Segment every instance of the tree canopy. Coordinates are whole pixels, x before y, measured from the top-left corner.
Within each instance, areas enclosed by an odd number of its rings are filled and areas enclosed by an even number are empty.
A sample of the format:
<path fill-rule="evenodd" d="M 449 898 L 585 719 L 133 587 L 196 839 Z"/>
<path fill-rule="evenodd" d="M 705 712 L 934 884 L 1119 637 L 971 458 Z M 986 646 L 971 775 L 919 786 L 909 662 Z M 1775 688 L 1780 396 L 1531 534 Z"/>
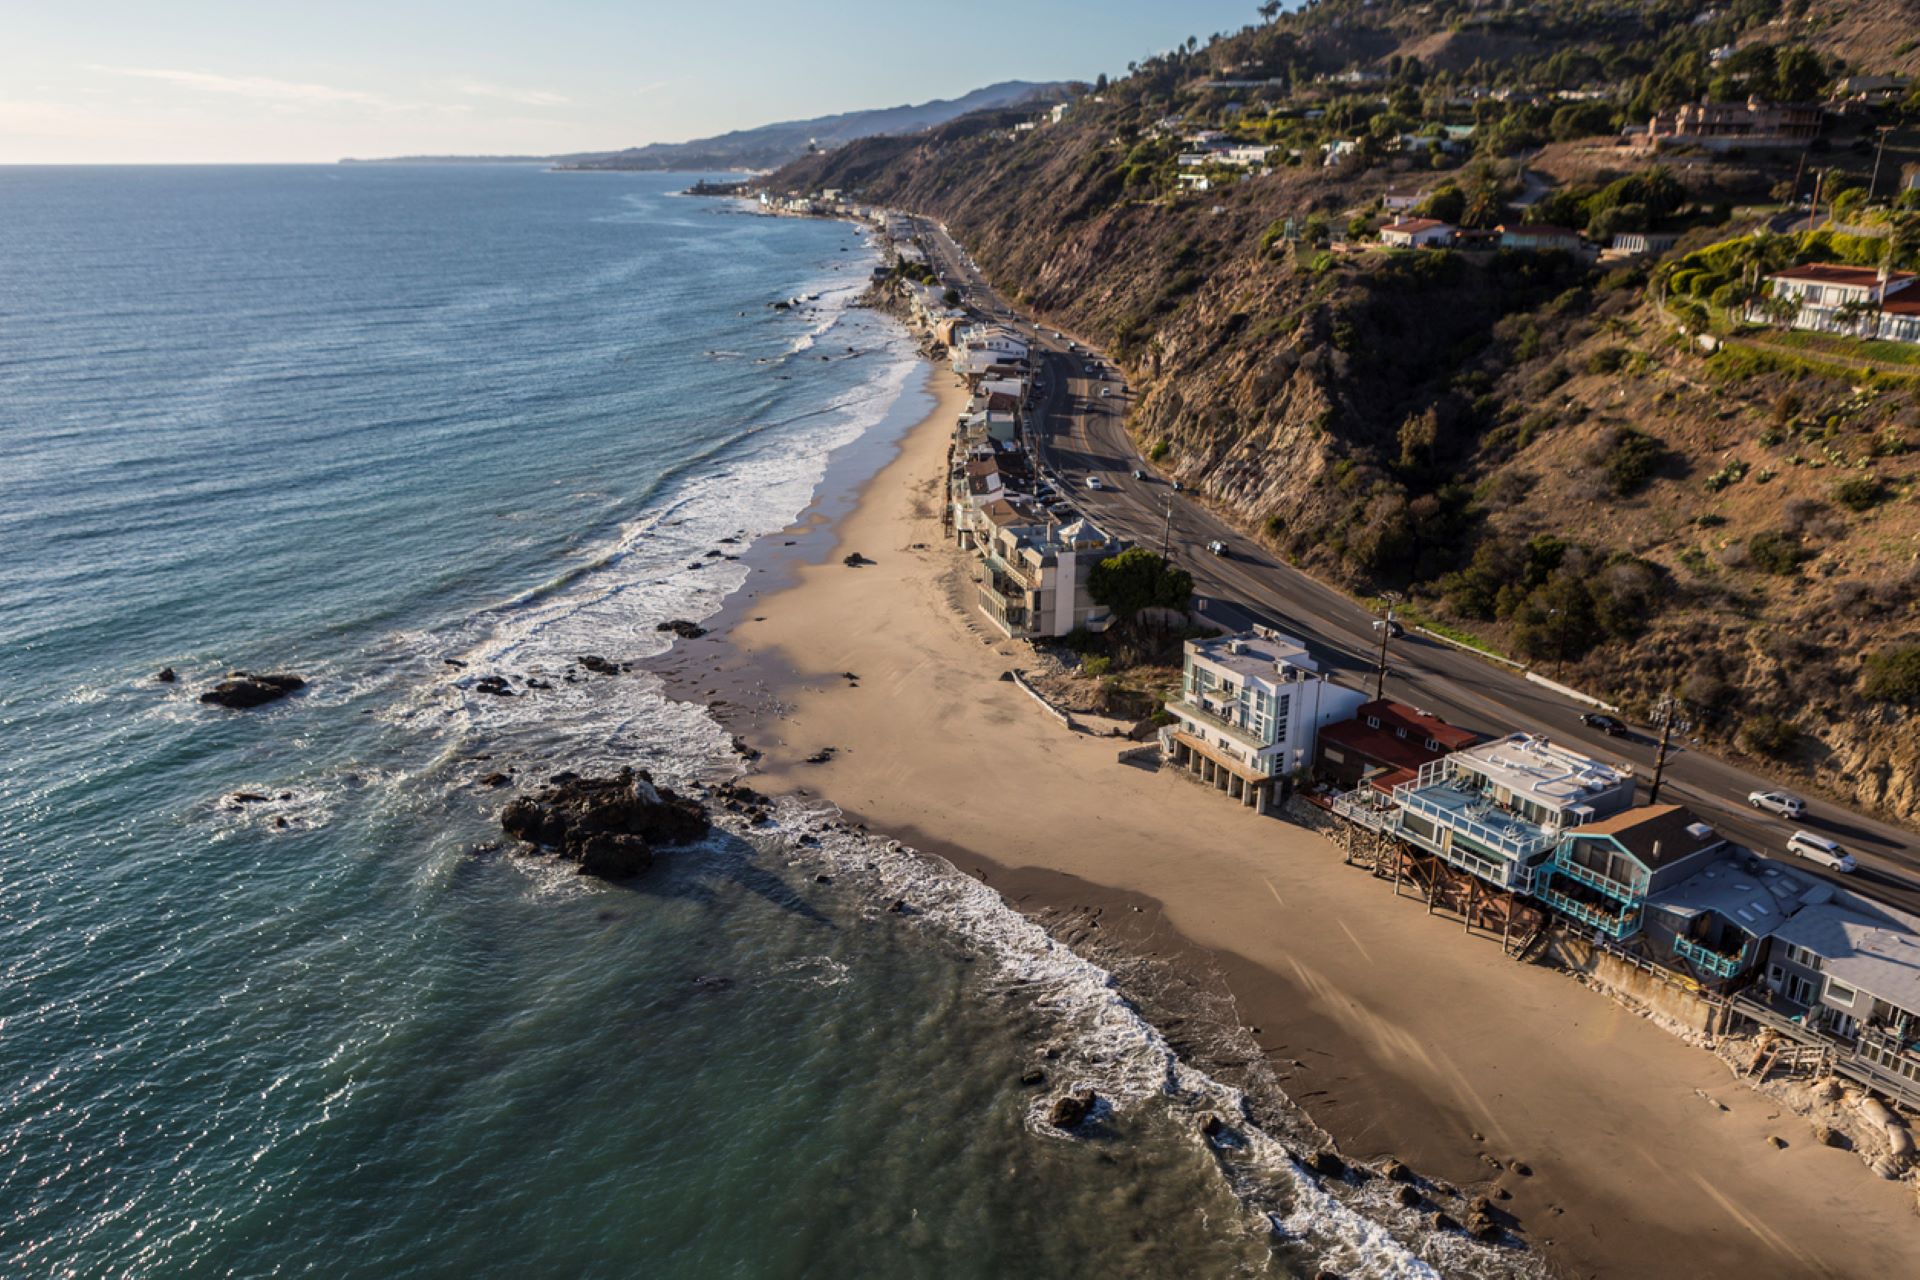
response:
<path fill-rule="evenodd" d="M 1193 581 L 1189 573 L 1170 564 L 1157 553 L 1141 548 L 1133 548 L 1099 562 L 1088 577 L 1088 590 L 1094 601 L 1107 607 L 1123 622 L 1130 623 L 1143 611 L 1150 608 L 1184 609 L 1192 593 Z"/>

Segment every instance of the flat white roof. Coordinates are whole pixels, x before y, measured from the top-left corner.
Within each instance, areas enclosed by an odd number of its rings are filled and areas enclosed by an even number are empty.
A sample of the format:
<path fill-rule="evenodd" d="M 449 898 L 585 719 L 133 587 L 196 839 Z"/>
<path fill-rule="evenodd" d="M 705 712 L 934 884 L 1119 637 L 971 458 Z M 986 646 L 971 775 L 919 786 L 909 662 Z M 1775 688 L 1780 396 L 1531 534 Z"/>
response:
<path fill-rule="evenodd" d="M 1556 808 L 1582 803 L 1587 798 L 1609 791 L 1631 777 L 1624 768 L 1605 764 L 1539 736 L 1516 732 L 1504 738 L 1454 753 L 1450 759 L 1483 775 L 1497 785 Z"/>
<path fill-rule="evenodd" d="M 1303 642 L 1280 633 L 1249 632 L 1190 642 L 1197 657 L 1246 678 L 1270 679 L 1278 674 L 1278 667 L 1282 664 L 1317 673 L 1317 664 L 1311 659 Z"/>

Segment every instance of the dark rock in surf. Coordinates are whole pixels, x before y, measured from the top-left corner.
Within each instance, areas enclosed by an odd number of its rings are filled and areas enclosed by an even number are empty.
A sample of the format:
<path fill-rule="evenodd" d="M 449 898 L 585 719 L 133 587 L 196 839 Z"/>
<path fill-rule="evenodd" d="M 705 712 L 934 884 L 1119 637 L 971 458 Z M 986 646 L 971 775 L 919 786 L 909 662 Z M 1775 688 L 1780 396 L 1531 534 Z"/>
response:
<path fill-rule="evenodd" d="M 249 709 L 280 699 L 305 686 L 306 682 L 300 677 L 288 674 L 256 674 L 236 670 L 213 687 L 200 695 L 199 702 L 235 709 Z"/>
<path fill-rule="evenodd" d="M 164 683 L 172 683 L 176 682 L 177 678 L 176 672 L 172 667 L 168 666 L 161 669 L 154 678 L 157 682 Z"/>
<path fill-rule="evenodd" d="M 589 654 L 580 656 L 576 659 L 580 666 L 591 672 L 608 675 L 616 675 L 620 673 L 620 665 L 601 656 Z"/>
<path fill-rule="evenodd" d="M 699 803 L 654 785 L 648 772 L 625 769 L 611 778 L 585 778 L 570 772 L 559 774 L 538 794 L 513 800 L 501 811 L 501 827 L 509 835 L 577 865 L 581 873 L 608 879 L 625 879 L 650 868 L 657 848 L 688 844 L 703 837 L 710 827 L 707 813 Z"/>
<path fill-rule="evenodd" d="M 707 629 L 691 621 L 683 619 L 676 619 L 656 624 L 656 632 L 670 632 L 684 639 L 697 639 L 707 634 Z"/>
<path fill-rule="evenodd" d="M 1306 1162 L 1308 1167 L 1314 1172 L 1323 1176 L 1334 1177 L 1342 1176 L 1346 1170 L 1345 1162 L 1332 1150 L 1322 1150 L 1314 1153 Z"/>
<path fill-rule="evenodd" d="M 1059 1129 L 1074 1129 L 1084 1123 L 1093 1112 L 1098 1102 L 1098 1095 L 1091 1089 L 1084 1088 L 1055 1098 L 1049 1113 L 1049 1122 Z"/>
<path fill-rule="evenodd" d="M 270 798 L 266 795 L 261 793 L 247 792 L 238 792 L 229 797 L 235 805 L 241 805 L 265 802 Z"/>
<path fill-rule="evenodd" d="M 1020 1077 L 1020 1084 L 1029 1087 L 1037 1087 L 1045 1084 L 1047 1077 L 1044 1071 L 1036 1067 L 1025 1070 Z"/>
<path fill-rule="evenodd" d="M 1404 1207 L 1411 1209 L 1420 1207 L 1424 1199 L 1419 1190 L 1411 1185 L 1401 1185 L 1396 1193 L 1397 1202 Z"/>
<path fill-rule="evenodd" d="M 504 676 L 490 675 L 481 678 L 474 683 L 473 687 L 476 692 L 502 697 L 511 697 L 516 696 Z"/>
<path fill-rule="evenodd" d="M 496 771 L 487 775 L 479 780 L 481 785 L 488 787 L 495 788 L 510 784 L 512 780 L 508 774 Z"/>

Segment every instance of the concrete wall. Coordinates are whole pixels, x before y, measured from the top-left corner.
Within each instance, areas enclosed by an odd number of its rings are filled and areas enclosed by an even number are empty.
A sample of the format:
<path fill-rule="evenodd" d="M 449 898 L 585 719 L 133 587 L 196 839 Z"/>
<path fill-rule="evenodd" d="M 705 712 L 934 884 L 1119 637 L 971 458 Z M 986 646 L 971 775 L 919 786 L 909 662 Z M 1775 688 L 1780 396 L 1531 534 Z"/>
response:
<path fill-rule="evenodd" d="M 1718 1031 L 1721 1010 L 1703 996 L 1560 929 L 1550 936 L 1544 955 L 1551 961 L 1586 978 L 1588 983 L 1637 1011 L 1643 1011 L 1672 1030 L 1696 1034 L 1710 1034 Z"/>

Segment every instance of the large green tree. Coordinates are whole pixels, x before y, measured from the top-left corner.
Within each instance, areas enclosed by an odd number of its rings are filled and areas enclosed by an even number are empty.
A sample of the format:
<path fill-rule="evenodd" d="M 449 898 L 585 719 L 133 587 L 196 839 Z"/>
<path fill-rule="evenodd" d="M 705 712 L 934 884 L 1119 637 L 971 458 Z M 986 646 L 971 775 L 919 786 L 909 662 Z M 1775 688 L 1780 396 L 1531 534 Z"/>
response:
<path fill-rule="evenodd" d="M 1109 608 L 1122 623 L 1131 624 L 1143 610 L 1151 608 L 1185 609 L 1194 587 L 1191 574 L 1170 564 L 1158 554 L 1143 548 L 1133 548 L 1099 562 L 1088 577 L 1088 591 L 1094 601 Z"/>

